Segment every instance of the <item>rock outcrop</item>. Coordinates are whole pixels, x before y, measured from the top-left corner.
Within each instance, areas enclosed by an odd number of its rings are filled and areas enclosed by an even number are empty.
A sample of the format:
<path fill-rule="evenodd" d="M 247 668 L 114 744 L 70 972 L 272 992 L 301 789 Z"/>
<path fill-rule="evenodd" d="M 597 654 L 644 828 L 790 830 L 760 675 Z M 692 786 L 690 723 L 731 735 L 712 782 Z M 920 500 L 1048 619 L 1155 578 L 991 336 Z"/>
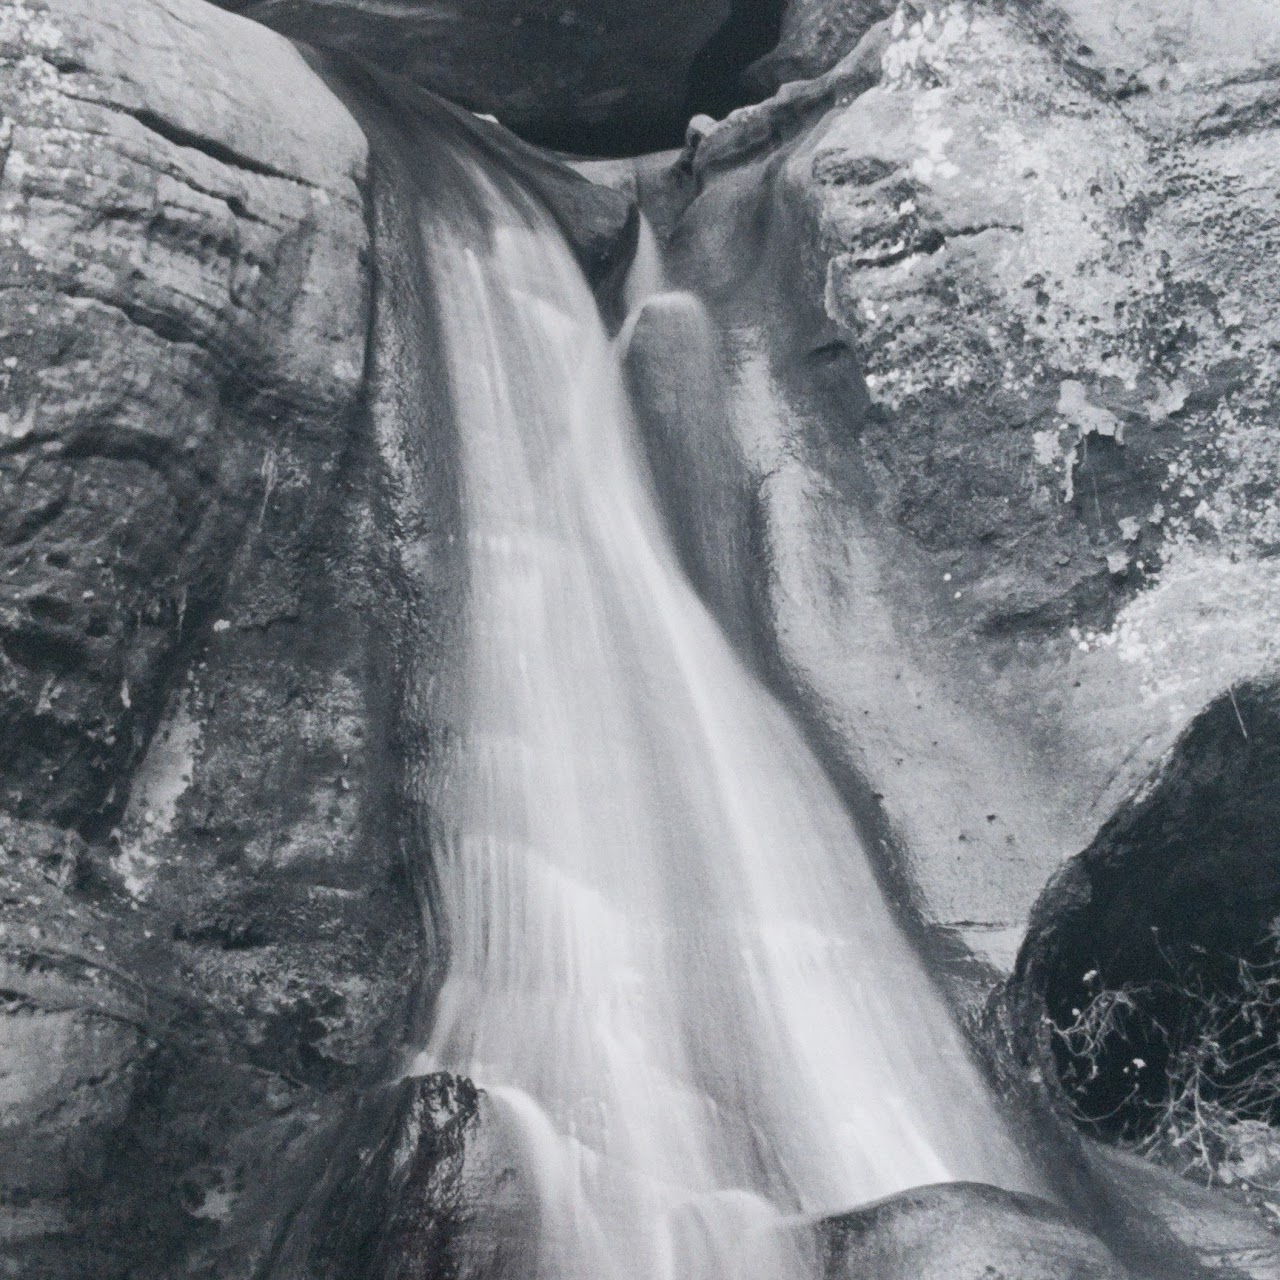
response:
<path fill-rule="evenodd" d="M 1121 1266 L 1101 1242 L 1072 1223 L 1061 1211 L 1044 1201 L 976 1183 L 951 1183 L 912 1190 L 821 1224 L 823 1274 L 830 1280 L 874 1276 L 879 1280 L 985 1280 L 1006 1276 L 1024 1280 L 1129 1280 L 1130 1272 Z"/>
<path fill-rule="evenodd" d="M 1278 667 L 1275 479 L 1277 230 L 1274 64 L 1280 29 L 1273 6 L 1247 5 L 1218 31 L 1201 5 L 1165 24 L 1161 7 L 1134 3 L 1113 26 L 1114 5 L 986 6 L 958 2 L 903 5 L 824 75 L 693 131 L 689 148 L 665 179 L 644 167 L 637 183 L 668 238 L 679 281 L 707 298 L 729 340 L 740 434 L 761 494 L 769 552 L 769 623 L 794 683 L 844 757 L 880 797 L 924 918 L 1002 968 L 1010 965 L 1039 888 L 1144 778 L 1200 708 L 1245 679 L 1267 684 Z"/>
<path fill-rule="evenodd" d="M 1258 1219 L 1214 1193 L 1118 1153 L 1093 1154 L 1092 1191 L 1066 1211 L 1060 1204 L 982 1184 L 953 1183 L 917 1188 L 817 1224 L 822 1274 L 829 1280 L 874 1276 L 879 1280 L 988 1280 L 999 1276 L 1027 1280 L 1187 1280 L 1217 1276 L 1269 1280 L 1280 1272 L 1280 1244 Z"/>
<path fill-rule="evenodd" d="M 725 391 L 720 340 L 699 302 L 686 293 L 660 293 L 646 301 L 632 319 L 626 337 L 624 367 L 639 418 L 655 488 L 686 572 L 741 653 L 756 653 L 750 567 L 759 550 L 754 544 L 758 514 L 754 509 L 746 464 L 725 414 Z"/>
<path fill-rule="evenodd" d="M 778 41 L 775 47 L 747 70 L 751 82 L 770 92 L 789 82 L 812 80 L 824 74 L 840 61 L 875 24 L 891 16 L 897 7 L 896 0 L 789 0 L 782 16 Z"/>
<path fill-rule="evenodd" d="M 319 1170 L 313 1188 L 272 1255 L 268 1273 L 276 1280 L 414 1280 L 425 1275 L 448 1275 L 461 1280 L 474 1274 L 462 1265 L 477 1207 L 467 1199 L 476 1190 L 474 1167 L 485 1146 L 480 1120 L 483 1097 L 466 1079 L 434 1074 L 371 1090 L 354 1107 L 337 1149 Z"/>

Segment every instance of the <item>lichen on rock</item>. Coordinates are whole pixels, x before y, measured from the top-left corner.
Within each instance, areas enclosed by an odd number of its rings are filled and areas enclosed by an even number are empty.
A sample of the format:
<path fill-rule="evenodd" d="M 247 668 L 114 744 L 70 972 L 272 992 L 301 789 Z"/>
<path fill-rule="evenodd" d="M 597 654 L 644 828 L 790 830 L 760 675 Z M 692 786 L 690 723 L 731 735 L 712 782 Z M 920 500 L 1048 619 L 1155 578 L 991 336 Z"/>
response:
<path fill-rule="evenodd" d="M 742 435 L 764 500 L 771 625 L 791 674 L 843 755 L 879 797 L 922 915 L 1007 966 L 1040 886 L 1144 777 L 1198 710 L 1235 682 L 1273 673 L 1280 586 L 1273 550 L 1280 385 L 1269 350 L 1275 336 L 1274 57 L 1280 30 L 1269 6 L 1248 5 L 1219 33 L 1198 4 L 1172 15 L 1139 3 L 1111 28 L 1114 6 L 930 2 L 901 4 L 831 70 L 696 132 L 667 189 L 686 192 L 669 238 L 681 279 L 711 298 L 732 350 Z"/>

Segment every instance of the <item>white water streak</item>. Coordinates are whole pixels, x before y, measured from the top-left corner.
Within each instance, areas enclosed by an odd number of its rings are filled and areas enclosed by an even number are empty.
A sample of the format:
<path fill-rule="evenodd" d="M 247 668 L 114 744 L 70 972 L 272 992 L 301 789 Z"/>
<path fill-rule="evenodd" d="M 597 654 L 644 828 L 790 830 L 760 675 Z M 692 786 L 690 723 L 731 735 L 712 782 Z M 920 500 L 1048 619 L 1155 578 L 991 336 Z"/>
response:
<path fill-rule="evenodd" d="M 655 508 L 617 361 L 587 285 L 553 224 L 529 202 L 507 200 L 475 169 L 474 184 L 494 224 L 487 231 L 442 212 L 424 231 L 446 325 L 448 374 L 463 456 L 470 577 L 465 728 L 436 804 L 452 836 L 438 872 L 453 954 L 432 1037 L 417 1066 L 471 1074 L 518 1132 L 541 1203 L 541 1227 L 525 1272 L 542 1280 L 716 1280 L 749 1275 L 776 1280 L 799 1265 L 774 1227 L 787 1215 L 835 1211 L 913 1185 L 960 1177 L 1025 1187 L 1028 1179 L 940 1001 L 892 921 L 842 803 L 788 715 L 744 667 L 680 572 Z M 632 277 L 636 300 L 658 280 L 651 261 L 648 282 Z"/>

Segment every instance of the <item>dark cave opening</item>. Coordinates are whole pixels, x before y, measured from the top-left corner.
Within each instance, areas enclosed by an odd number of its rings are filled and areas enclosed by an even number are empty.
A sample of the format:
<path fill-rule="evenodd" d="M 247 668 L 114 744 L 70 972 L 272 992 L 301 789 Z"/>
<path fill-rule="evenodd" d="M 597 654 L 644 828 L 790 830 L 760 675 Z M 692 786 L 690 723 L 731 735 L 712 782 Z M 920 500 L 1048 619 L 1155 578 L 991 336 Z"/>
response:
<path fill-rule="evenodd" d="M 732 110 L 764 100 L 769 94 L 748 83 L 747 72 L 751 65 L 774 49 L 780 37 L 786 0 L 734 0 L 730 17 L 698 54 L 691 69 L 684 106 L 685 120 L 704 113 L 720 120 Z"/>
<path fill-rule="evenodd" d="M 688 121 L 698 113 L 720 119 L 738 108 L 762 101 L 770 95 L 767 89 L 751 83 L 746 72 L 756 61 L 773 50 L 779 41 L 786 0 L 735 0 L 728 18 L 695 56 L 687 77 L 682 104 L 666 112 L 638 111 L 630 107 L 597 120 L 579 119 L 537 125 L 504 120 L 528 142 L 574 157 L 623 158 L 677 148 L 684 144 Z"/>
<path fill-rule="evenodd" d="M 328 7 L 286 2 L 218 0 L 222 7 L 234 9 L 309 47 L 362 58 L 471 110 L 492 115 L 527 142 L 574 158 L 625 158 L 682 147 L 690 117 L 701 112 L 721 118 L 736 108 L 764 100 L 770 90 L 750 80 L 748 68 L 778 45 L 787 0 L 733 0 L 728 17 L 695 54 L 681 83 L 681 60 L 655 60 L 651 50 L 638 48 L 636 74 L 617 68 L 602 82 L 599 70 L 613 68 L 618 55 L 604 29 L 565 16 L 573 11 L 538 7 L 519 14 L 518 36 L 504 23 L 493 29 L 492 47 L 476 52 L 477 67 L 464 75 L 458 33 L 412 21 L 413 14 L 395 7 L 368 13 L 353 0 L 341 0 Z M 512 67 L 526 66 L 529 82 L 513 93 Z M 359 20 L 343 18 L 347 10 L 359 11 Z"/>
<path fill-rule="evenodd" d="M 1244 685 L 1212 702 L 1180 740 L 1158 774 L 1049 888 L 1035 912 L 1016 980 L 1045 1014 L 1045 1062 L 1074 1118 L 1097 1134 L 1181 1159 L 1212 1175 L 1240 1125 L 1280 1125 L 1280 688 Z"/>

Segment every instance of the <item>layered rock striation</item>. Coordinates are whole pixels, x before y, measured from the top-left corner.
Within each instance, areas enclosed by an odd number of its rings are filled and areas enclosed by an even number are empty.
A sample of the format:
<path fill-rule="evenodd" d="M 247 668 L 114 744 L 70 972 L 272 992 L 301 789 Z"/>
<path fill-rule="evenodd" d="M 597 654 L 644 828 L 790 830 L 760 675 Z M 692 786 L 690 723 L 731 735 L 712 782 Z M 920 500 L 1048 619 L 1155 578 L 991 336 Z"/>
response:
<path fill-rule="evenodd" d="M 6 1275 L 142 1276 L 260 1256 L 289 1198 L 274 1178 L 342 1109 L 333 1099 L 384 1059 L 414 987 L 420 927 L 387 810 L 389 717 L 377 680 L 383 635 L 371 618 L 381 570 L 369 495 L 375 472 L 360 423 L 370 296 L 366 139 L 288 41 L 195 0 L 13 2 L 0 7 L 2 363 L 0 394 L 0 692 L 5 750 L 0 755 L 4 1102 L 0 1180 Z"/>

